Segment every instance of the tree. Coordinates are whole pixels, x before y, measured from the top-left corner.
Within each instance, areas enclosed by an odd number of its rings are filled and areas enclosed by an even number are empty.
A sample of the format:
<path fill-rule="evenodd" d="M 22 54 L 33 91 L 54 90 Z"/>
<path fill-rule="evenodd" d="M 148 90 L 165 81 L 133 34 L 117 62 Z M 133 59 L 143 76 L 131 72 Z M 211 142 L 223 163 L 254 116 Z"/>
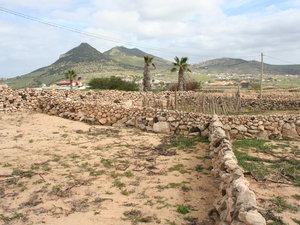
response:
<path fill-rule="evenodd" d="M 144 67 L 144 71 L 143 76 L 144 74 L 143 83 L 143 90 L 146 91 L 151 91 L 151 79 L 150 68 L 152 65 L 155 69 L 156 68 L 155 64 L 151 61 L 153 61 L 153 57 L 149 56 L 144 56 L 144 63 L 145 63 Z"/>
<path fill-rule="evenodd" d="M 173 69 L 172 67 L 171 72 L 178 72 L 178 91 L 182 91 L 186 90 L 186 88 L 185 75 L 184 77 L 185 72 L 190 72 L 192 71 L 188 68 L 189 64 L 187 64 L 188 58 L 189 57 L 182 57 L 180 60 L 177 56 L 174 58 L 175 62 L 173 62 Z"/>
<path fill-rule="evenodd" d="M 65 74 L 65 78 L 69 80 L 70 82 L 70 86 L 71 90 L 73 88 L 72 84 L 75 79 L 76 81 L 77 76 L 76 72 L 73 70 L 68 70 Z"/>

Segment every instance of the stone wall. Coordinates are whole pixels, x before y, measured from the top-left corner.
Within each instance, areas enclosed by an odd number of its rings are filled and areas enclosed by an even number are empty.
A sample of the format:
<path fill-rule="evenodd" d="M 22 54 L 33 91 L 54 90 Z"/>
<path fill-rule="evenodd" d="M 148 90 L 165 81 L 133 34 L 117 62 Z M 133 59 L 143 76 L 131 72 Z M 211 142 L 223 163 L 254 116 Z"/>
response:
<path fill-rule="evenodd" d="M 212 172 L 220 181 L 219 190 L 218 195 L 214 203 L 214 207 L 218 213 L 219 219 L 218 225 L 264 225 L 267 223 L 263 217 L 257 210 L 255 193 L 249 189 L 249 183 L 244 176 L 242 168 L 238 166 L 237 160 L 232 150 L 232 145 L 230 139 L 226 134 L 222 124 L 216 115 L 214 116 L 209 127 L 209 135 L 213 169 Z"/>
<path fill-rule="evenodd" d="M 31 90 L 15 91 L 9 90 L 0 91 L 0 111 L 9 112 L 25 110 L 33 110 L 70 119 L 82 121 L 92 124 L 96 124 L 118 126 L 132 126 L 149 131 L 171 133 L 189 133 L 200 134 L 204 136 L 208 136 L 208 125 L 212 116 L 198 113 L 180 111 L 176 110 L 157 109 L 152 107 L 143 107 L 141 101 L 144 95 L 152 96 L 154 94 L 136 92 L 121 92 L 117 91 L 99 92 L 58 91 L 37 91 Z M 295 139 L 300 138 L 300 114 L 296 115 L 275 115 L 253 116 L 246 115 L 242 116 L 221 116 L 220 119 L 223 123 L 227 134 L 233 136 L 237 136 L 267 139 L 281 138 L 286 139 Z"/>

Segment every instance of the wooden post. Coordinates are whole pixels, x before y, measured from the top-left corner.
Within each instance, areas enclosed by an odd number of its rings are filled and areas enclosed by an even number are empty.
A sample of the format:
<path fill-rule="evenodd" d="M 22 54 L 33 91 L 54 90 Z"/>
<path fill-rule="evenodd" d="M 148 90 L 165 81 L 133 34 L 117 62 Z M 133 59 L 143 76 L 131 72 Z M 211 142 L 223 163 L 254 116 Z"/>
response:
<path fill-rule="evenodd" d="M 175 106 L 175 110 L 177 110 L 177 90 L 175 90 L 175 104 L 174 102 Z"/>
<path fill-rule="evenodd" d="M 262 87 L 263 73 L 263 68 L 264 70 L 263 63 L 263 53 L 261 53 L 261 69 L 260 84 L 260 99 L 262 99 Z"/>

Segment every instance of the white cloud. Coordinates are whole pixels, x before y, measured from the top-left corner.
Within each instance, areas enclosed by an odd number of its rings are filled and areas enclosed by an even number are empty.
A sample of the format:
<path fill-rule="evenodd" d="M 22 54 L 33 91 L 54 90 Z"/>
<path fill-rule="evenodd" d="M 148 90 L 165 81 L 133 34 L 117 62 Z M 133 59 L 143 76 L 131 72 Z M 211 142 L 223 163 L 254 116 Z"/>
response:
<path fill-rule="evenodd" d="M 33 9 L 49 10 L 49 9 L 66 7 L 77 1 L 71 0 L 22 0 L 0 0 L 0 2 L 1 6 L 12 7 L 16 7 L 21 8 L 19 7 Z"/>
<path fill-rule="evenodd" d="M 248 59 L 258 58 L 261 50 L 278 58 L 283 58 L 294 63 L 299 63 L 300 53 L 300 9 L 296 7 L 290 7 L 282 8 L 278 5 L 270 5 L 264 9 L 250 13 L 240 12 L 235 15 L 226 14 L 226 9 L 235 9 L 246 4 L 257 6 L 258 0 L 214 0 L 210 1 L 190 0 L 183 1 L 175 0 L 113 0 L 91 0 L 90 4 L 83 2 L 79 5 L 75 5 L 81 0 L 61 0 L 47 1 L 29 0 L 20 4 L 15 0 L 0 0 L 0 5 L 3 3 L 25 7 L 37 12 L 41 10 L 49 10 L 43 17 L 61 24 L 77 28 L 98 35 L 100 39 L 88 37 L 52 28 L 32 22 L 1 15 L 0 26 L 0 78 L 3 73 L 11 75 L 18 75 L 52 63 L 61 54 L 76 46 L 81 42 L 87 42 L 103 52 L 114 46 L 128 42 L 135 43 L 136 47 L 153 54 L 173 59 L 175 55 L 182 56 L 189 56 L 192 62 L 219 57 L 236 57 Z M 294 6 L 299 4 L 299 0 L 290 0 L 289 4 Z M 101 37 L 122 42 L 111 42 L 101 39 Z M 154 48 L 162 51 L 150 51 Z M 274 61 L 269 61 L 273 63 L 282 63 Z M 140 46 L 148 46 L 148 49 Z M 17 62 L 19 67 L 14 66 Z"/>

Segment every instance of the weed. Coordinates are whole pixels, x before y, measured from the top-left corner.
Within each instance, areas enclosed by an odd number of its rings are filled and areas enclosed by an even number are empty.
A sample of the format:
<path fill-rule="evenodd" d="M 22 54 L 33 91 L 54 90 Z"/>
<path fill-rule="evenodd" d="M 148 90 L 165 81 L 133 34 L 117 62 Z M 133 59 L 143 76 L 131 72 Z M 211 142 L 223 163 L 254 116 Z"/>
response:
<path fill-rule="evenodd" d="M 292 218 L 292 219 L 295 223 L 300 225 L 300 220 L 295 218 Z"/>
<path fill-rule="evenodd" d="M 169 225 L 178 225 L 173 221 L 171 221 L 166 219 L 166 223 Z"/>
<path fill-rule="evenodd" d="M 60 161 L 61 157 L 62 156 L 56 155 L 55 154 L 52 160 L 54 162 L 56 162 Z"/>
<path fill-rule="evenodd" d="M 38 170 L 40 168 L 39 165 L 37 165 L 33 164 L 32 166 L 31 164 L 31 170 Z"/>
<path fill-rule="evenodd" d="M 123 175 L 119 173 L 118 173 L 114 171 L 113 172 L 112 171 L 110 175 L 112 178 L 116 178 Z"/>
<path fill-rule="evenodd" d="M 52 168 L 47 165 L 44 165 L 42 169 L 45 171 L 50 171 L 51 169 Z"/>
<path fill-rule="evenodd" d="M 61 190 L 64 185 L 56 185 L 52 187 L 52 191 L 56 193 L 60 191 L 61 191 Z"/>
<path fill-rule="evenodd" d="M 104 170 L 100 170 L 98 171 L 90 171 L 90 174 L 88 175 L 93 176 L 99 176 L 105 174 L 105 171 Z"/>
<path fill-rule="evenodd" d="M 35 140 L 31 139 L 30 138 L 29 143 L 33 143 L 34 141 Z"/>
<path fill-rule="evenodd" d="M 102 163 L 104 167 L 108 168 L 112 167 L 112 161 L 109 159 L 101 159 L 101 163 Z"/>
<path fill-rule="evenodd" d="M 125 171 L 123 175 L 126 177 L 133 177 L 134 176 L 133 172 L 129 171 L 126 171 L 126 173 Z"/>
<path fill-rule="evenodd" d="M 198 172 L 202 172 L 204 169 L 205 168 L 201 165 L 199 164 L 195 167 L 195 171 Z"/>
<path fill-rule="evenodd" d="M 296 195 L 292 195 L 293 198 L 297 200 L 300 200 L 300 195 L 298 194 L 294 194 Z"/>
<path fill-rule="evenodd" d="M 271 200 L 277 207 L 276 211 L 279 213 L 281 213 L 287 210 L 296 211 L 298 211 L 298 208 L 291 205 L 286 202 L 286 200 L 280 197 L 276 197 L 275 199 Z"/>
<path fill-rule="evenodd" d="M 121 194 L 127 196 L 131 193 L 126 189 L 125 189 L 121 191 Z"/>
<path fill-rule="evenodd" d="M 114 186 L 120 188 L 120 189 L 126 186 L 126 185 L 119 180 L 115 180 L 113 183 Z"/>
<path fill-rule="evenodd" d="M 181 174 L 188 173 L 188 172 L 185 168 L 184 170 L 184 165 L 182 164 L 177 164 L 173 166 L 168 169 L 170 172 L 175 171 L 177 171 L 181 173 Z"/>
<path fill-rule="evenodd" d="M 62 163 L 64 164 L 60 164 L 65 168 L 69 168 L 70 166 L 70 165 L 66 163 Z"/>
<path fill-rule="evenodd" d="M 198 219 L 196 217 L 186 216 L 188 217 L 184 217 L 184 220 L 191 222 L 194 224 L 196 224 L 196 223 Z"/>
<path fill-rule="evenodd" d="M 70 158 L 74 159 L 79 158 L 79 155 L 75 154 L 71 154 L 70 157 Z"/>
<path fill-rule="evenodd" d="M 68 134 L 62 134 L 61 137 L 63 138 L 67 138 L 68 136 Z"/>
<path fill-rule="evenodd" d="M 268 151 L 272 148 L 269 146 L 265 144 L 269 142 L 268 140 L 256 139 L 250 139 L 240 138 L 242 139 L 237 140 L 233 143 L 233 147 L 237 149 L 240 148 L 248 149 L 250 148 L 254 148 L 261 151 Z"/>
<path fill-rule="evenodd" d="M 3 167 L 11 167 L 13 165 L 9 163 L 5 163 L 4 162 Z"/>
<path fill-rule="evenodd" d="M 197 142 L 201 142 L 208 143 L 208 139 L 204 137 L 200 136 L 194 137 L 188 137 L 181 135 L 177 135 L 173 136 L 170 136 L 165 138 L 165 140 L 163 140 L 163 145 L 162 143 L 161 147 L 167 149 L 175 147 L 175 148 L 182 149 L 187 149 L 194 148 L 194 146 Z"/>
<path fill-rule="evenodd" d="M 182 205 L 180 205 L 178 206 L 176 211 L 181 214 L 186 214 L 190 212 L 190 211 L 189 207 Z"/>
<path fill-rule="evenodd" d="M 126 211 L 122 214 L 126 217 L 127 220 L 131 220 L 132 224 L 135 225 L 139 223 L 140 222 L 144 223 L 148 223 L 152 222 L 153 218 L 149 216 L 145 217 L 142 216 L 142 212 L 139 210 L 129 210 L 131 211 Z"/>
<path fill-rule="evenodd" d="M 81 164 L 80 167 L 81 167 L 86 169 L 89 165 L 89 163 L 87 162 L 85 162 Z"/>
<path fill-rule="evenodd" d="M 4 216 L 3 214 L 0 214 L 0 219 L 4 221 L 4 222 L 8 222 L 12 221 L 16 219 L 19 219 L 25 216 L 21 213 L 19 213 L 15 212 L 11 217 Z"/>
<path fill-rule="evenodd" d="M 185 185 L 184 184 L 181 188 L 181 189 L 183 192 L 187 192 L 191 190 L 191 188 Z"/>

